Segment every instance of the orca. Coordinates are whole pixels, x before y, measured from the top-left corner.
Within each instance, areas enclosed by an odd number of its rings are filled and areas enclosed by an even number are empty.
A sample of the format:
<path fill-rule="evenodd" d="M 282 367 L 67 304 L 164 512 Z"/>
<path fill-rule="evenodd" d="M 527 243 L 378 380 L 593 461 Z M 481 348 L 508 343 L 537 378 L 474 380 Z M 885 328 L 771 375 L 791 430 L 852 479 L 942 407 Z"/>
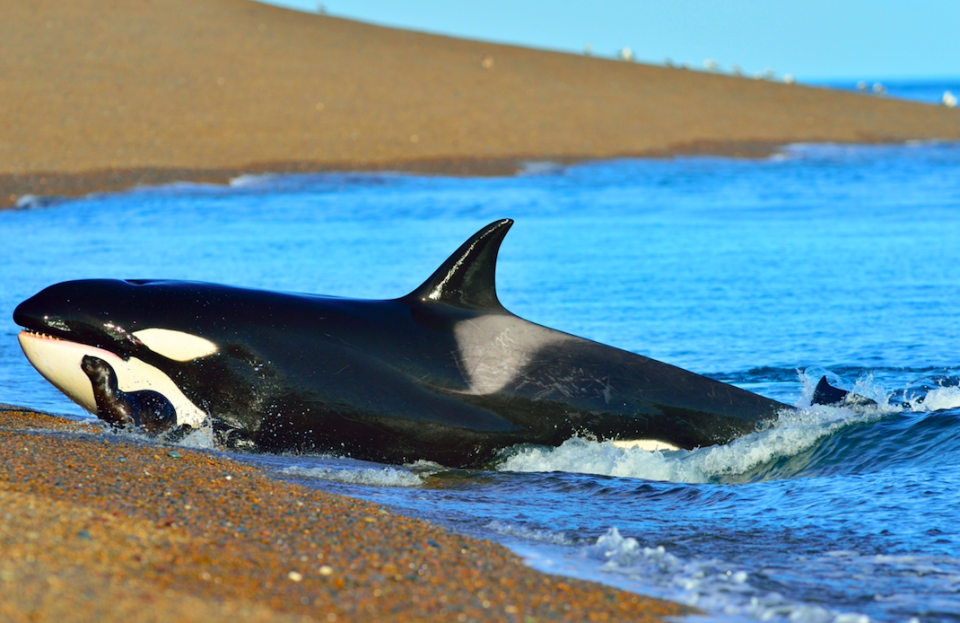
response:
<path fill-rule="evenodd" d="M 509 313 L 498 300 L 495 279 L 498 251 L 513 221 L 506 219 L 489 224 L 466 241 L 420 286 L 406 296 L 389 300 L 361 300 L 318 295 L 276 292 L 189 281 L 89 279 L 53 284 L 17 306 L 14 315 L 23 352 L 38 371 L 71 399 L 114 426 L 139 426 L 154 435 L 175 427 L 199 427 L 209 421 L 220 438 L 261 451 L 318 451 L 389 463 L 429 460 L 454 468 L 487 465 L 502 449 L 519 444 L 559 445 L 574 435 L 651 449 L 687 449 L 722 444 L 755 431 L 793 407 L 654 359 L 541 326 Z"/>

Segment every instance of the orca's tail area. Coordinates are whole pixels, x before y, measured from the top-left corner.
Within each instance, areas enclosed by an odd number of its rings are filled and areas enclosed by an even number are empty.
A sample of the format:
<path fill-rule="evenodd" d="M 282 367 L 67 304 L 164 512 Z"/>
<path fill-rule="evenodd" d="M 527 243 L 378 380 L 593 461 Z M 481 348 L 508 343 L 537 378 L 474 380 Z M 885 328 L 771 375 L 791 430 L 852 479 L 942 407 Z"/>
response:
<path fill-rule="evenodd" d="M 877 404 L 874 400 L 831 386 L 828 382 L 826 376 L 823 376 L 816 386 L 812 400 L 812 404 L 817 405 L 835 405 L 858 406 L 874 406 Z"/>

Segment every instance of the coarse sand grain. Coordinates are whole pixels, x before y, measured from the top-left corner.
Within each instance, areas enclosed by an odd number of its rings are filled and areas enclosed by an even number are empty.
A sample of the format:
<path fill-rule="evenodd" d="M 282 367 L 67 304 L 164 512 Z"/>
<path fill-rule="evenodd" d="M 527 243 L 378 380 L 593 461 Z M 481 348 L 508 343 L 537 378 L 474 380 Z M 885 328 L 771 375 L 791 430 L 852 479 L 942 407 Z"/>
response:
<path fill-rule="evenodd" d="M 0 407 L 0 604 L 0 620 L 14 622 L 165 621 L 513 621 L 525 623 L 553 621 L 658 621 L 692 611 L 683 607 L 587 582 L 536 572 L 501 545 L 451 533 L 429 522 L 400 515 L 371 503 L 327 493 L 274 479 L 257 469 L 213 452 L 147 444 L 101 432 L 101 427 L 13 407 Z"/>

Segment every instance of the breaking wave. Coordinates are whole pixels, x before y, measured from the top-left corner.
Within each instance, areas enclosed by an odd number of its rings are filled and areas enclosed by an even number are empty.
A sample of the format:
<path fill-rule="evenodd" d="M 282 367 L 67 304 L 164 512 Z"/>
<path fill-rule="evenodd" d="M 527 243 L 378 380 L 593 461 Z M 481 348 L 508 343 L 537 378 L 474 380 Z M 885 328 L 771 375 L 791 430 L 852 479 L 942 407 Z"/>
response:
<path fill-rule="evenodd" d="M 336 468 L 290 466 L 281 470 L 282 474 L 293 476 L 317 479 L 350 484 L 383 487 L 418 487 L 424 485 L 424 479 L 421 474 L 393 467 L 340 469 Z"/>
<path fill-rule="evenodd" d="M 725 444 L 692 450 L 648 452 L 637 448 L 619 448 L 610 443 L 578 438 L 568 440 L 558 447 L 518 446 L 504 453 L 496 469 L 511 472 L 568 472 L 686 483 L 735 483 L 827 473 L 851 473 L 874 470 L 904 461 L 936 461 L 950 447 L 960 449 L 956 410 L 960 405 L 960 387 L 939 387 L 922 392 L 903 403 L 882 392 L 869 378 L 857 382 L 851 389 L 878 402 L 880 406 L 855 409 L 810 404 L 814 382 L 803 376 L 804 391 L 797 410 L 781 414 L 778 420 L 765 429 Z M 931 452 L 932 446 L 940 447 L 940 452 Z"/>

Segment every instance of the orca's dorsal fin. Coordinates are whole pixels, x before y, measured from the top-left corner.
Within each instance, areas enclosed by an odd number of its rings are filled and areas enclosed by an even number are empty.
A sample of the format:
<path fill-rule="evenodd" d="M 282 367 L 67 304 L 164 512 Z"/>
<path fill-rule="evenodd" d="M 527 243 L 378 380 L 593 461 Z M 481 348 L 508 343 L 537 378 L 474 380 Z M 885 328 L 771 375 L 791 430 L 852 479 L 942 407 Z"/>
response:
<path fill-rule="evenodd" d="M 498 252 L 504 237 L 514 222 L 510 219 L 504 219 L 490 224 L 479 231 L 464 243 L 418 288 L 406 297 L 416 299 L 425 303 L 438 302 L 464 308 L 491 311 L 504 311 L 496 293 L 495 275 Z"/>

